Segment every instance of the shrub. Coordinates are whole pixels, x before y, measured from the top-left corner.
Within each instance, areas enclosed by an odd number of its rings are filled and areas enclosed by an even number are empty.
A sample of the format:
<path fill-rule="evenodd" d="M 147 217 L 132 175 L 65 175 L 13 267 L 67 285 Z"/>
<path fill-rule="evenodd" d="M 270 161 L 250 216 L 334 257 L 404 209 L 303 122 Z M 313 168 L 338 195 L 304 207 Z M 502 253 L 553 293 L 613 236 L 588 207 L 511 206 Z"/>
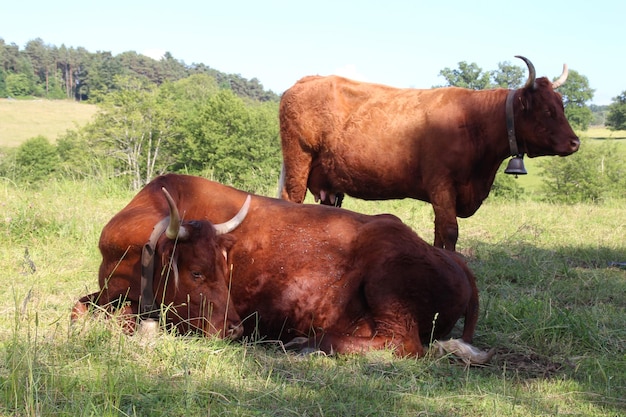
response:
<path fill-rule="evenodd" d="M 542 161 L 540 167 L 546 176 L 542 188 L 548 201 L 566 203 L 597 202 L 610 198 L 626 198 L 626 180 L 624 179 L 626 158 L 618 151 L 616 142 L 610 140 L 606 140 L 599 143 L 588 143 L 580 148 L 579 152 L 564 158 L 559 158 Z"/>
<path fill-rule="evenodd" d="M 30 95 L 33 91 L 33 86 L 31 80 L 29 80 L 27 76 L 23 74 L 7 74 L 5 81 L 5 87 L 8 95 L 16 97 L 24 97 Z"/>
<path fill-rule="evenodd" d="M 496 199 L 519 200 L 524 193 L 524 188 L 520 186 L 513 175 L 505 174 L 502 169 L 505 169 L 501 166 L 496 176 L 490 192 L 490 197 Z M 505 165 L 509 160 L 505 160 Z"/>
<path fill-rule="evenodd" d="M 28 140 L 19 146 L 15 154 L 15 178 L 16 182 L 22 182 L 31 183 L 40 181 L 45 179 L 58 170 L 59 164 L 59 157 L 55 146 L 48 141 L 48 139 L 42 136 L 38 136 Z"/>

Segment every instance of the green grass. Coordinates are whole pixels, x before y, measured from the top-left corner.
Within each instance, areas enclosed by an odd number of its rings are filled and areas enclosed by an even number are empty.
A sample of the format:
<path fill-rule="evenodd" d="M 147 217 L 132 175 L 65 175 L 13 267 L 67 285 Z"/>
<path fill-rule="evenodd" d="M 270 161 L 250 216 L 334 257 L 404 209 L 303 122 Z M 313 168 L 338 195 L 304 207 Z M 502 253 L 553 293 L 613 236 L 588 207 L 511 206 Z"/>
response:
<path fill-rule="evenodd" d="M 0 146 L 18 146 L 28 139 L 41 135 L 52 141 L 56 140 L 58 136 L 64 133 L 69 129 L 73 129 L 90 121 L 97 111 L 97 106 L 68 100 L 20 100 L 0 99 Z"/>
<path fill-rule="evenodd" d="M 51 182 L 39 191 L 21 189 L 8 182 L 0 181 L 3 214 L 0 218 L 0 364 L 0 416 L 169 416 L 176 415 L 287 416 L 583 416 L 614 416 L 626 414 L 626 270 L 609 266 L 610 262 L 626 262 L 626 207 L 622 200 L 599 205 L 554 205 L 542 203 L 508 203 L 489 201 L 471 218 L 460 220 L 459 251 L 465 255 L 476 274 L 481 295 L 481 314 L 474 344 L 482 348 L 495 347 L 497 354 L 488 366 L 467 368 L 446 358 L 398 359 L 386 351 L 360 356 L 323 357 L 286 355 L 271 341 L 228 342 L 191 337 L 177 337 L 164 331 L 154 341 L 124 335 L 114 320 L 87 319 L 70 328 L 68 311 L 79 297 L 97 289 L 98 239 L 103 224 L 129 201 L 133 194 L 108 182 Z M 368 213 L 394 212 L 428 241 L 432 240 L 433 215 L 430 205 L 413 200 L 369 202 L 346 198 L 345 207 Z"/>

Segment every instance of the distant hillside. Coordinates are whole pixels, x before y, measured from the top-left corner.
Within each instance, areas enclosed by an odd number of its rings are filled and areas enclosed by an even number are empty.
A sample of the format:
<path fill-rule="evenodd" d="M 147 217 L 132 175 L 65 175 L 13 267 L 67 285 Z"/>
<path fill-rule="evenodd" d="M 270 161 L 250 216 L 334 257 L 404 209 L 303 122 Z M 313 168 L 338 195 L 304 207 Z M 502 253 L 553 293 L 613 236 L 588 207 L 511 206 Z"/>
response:
<path fill-rule="evenodd" d="M 71 100 L 22 100 L 0 99 L 0 146 L 17 146 L 29 138 L 41 135 L 54 142 L 60 134 L 64 133 L 69 129 L 74 129 L 77 125 L 81 126 L 90 121 L 98 109 L 96 105 L 81 103 Z"/>

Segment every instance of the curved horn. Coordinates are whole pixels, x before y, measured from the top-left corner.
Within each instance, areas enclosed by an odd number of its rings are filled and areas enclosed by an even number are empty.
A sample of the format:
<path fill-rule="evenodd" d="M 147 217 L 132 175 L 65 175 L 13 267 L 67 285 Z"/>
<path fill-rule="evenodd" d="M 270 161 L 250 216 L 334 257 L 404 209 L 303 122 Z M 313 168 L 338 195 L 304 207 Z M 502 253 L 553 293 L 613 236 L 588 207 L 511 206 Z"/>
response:
<path fill-rule="evenodd" d="M 536 72 L 534 66 L 531 61 L 524 57 L 519 55 L 517 55 L 514 57 L 521 59 L 525 62 L 527 66 L 529 71 L 529 75 L 527 80 L 523 88 L 529 88 L 534 89 L 534 87 L 536 76 Z"/>
<path fill-rule="evenodd" d="M 562 73 L 559 78 L 552 83 L 552 88 L 555 89 L 561 86 L 566 80 L 568 76 L 568 68 L 567 64 L 563 63 L 563 69 Z"/>
<path fill-rule="evenodd" d="M 228 233 L 232 231 L 242 223 L 246 216 L 250 205 L 251 197 L 252 196 L 248 195 L 244 203 L 238 213 L 231 219 L 223 223 L 217 224 L 214 225 L 217 235 Z"/>
<path fill-rule="evenodd" d="M 170 220 L 165 233 L 168 238 L 172 240 L 177 239 L 175 238 L 183 239 L 187 237 L 187 230 L 183 227 L 181 227 L 181 222 L 179 212 L 173 199 L 165 187 L 162 187 L 162 190 L 167 200 L 170 212 Z"/>

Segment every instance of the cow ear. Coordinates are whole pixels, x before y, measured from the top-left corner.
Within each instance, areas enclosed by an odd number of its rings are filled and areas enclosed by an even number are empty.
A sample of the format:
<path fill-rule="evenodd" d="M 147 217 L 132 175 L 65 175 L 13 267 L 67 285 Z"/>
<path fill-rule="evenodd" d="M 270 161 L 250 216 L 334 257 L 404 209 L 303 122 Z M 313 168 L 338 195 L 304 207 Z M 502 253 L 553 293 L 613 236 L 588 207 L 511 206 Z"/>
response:
<path fill-rule="evenodd" d="M 170 271 L 170 266 L 172 271 L 174 274 L 174 281 L 177 287 L 178 283 L 178 256 L 177 252 L 173 252 L 172 250 L 166 249 L 161 254 L 161 263 L 162 267 L 161 274 L 168 274 Z"/>
<path fill-rule="evenodd" d="M 234 245 L 236 241 L 235 237 L 229 234 L 223 234 L 225 235 L 221 235 L 217 236 L 217 244 L 219 248 L 220 248 L 225 259 L 227 259 L 227 255 L 230 250 Z"/>

